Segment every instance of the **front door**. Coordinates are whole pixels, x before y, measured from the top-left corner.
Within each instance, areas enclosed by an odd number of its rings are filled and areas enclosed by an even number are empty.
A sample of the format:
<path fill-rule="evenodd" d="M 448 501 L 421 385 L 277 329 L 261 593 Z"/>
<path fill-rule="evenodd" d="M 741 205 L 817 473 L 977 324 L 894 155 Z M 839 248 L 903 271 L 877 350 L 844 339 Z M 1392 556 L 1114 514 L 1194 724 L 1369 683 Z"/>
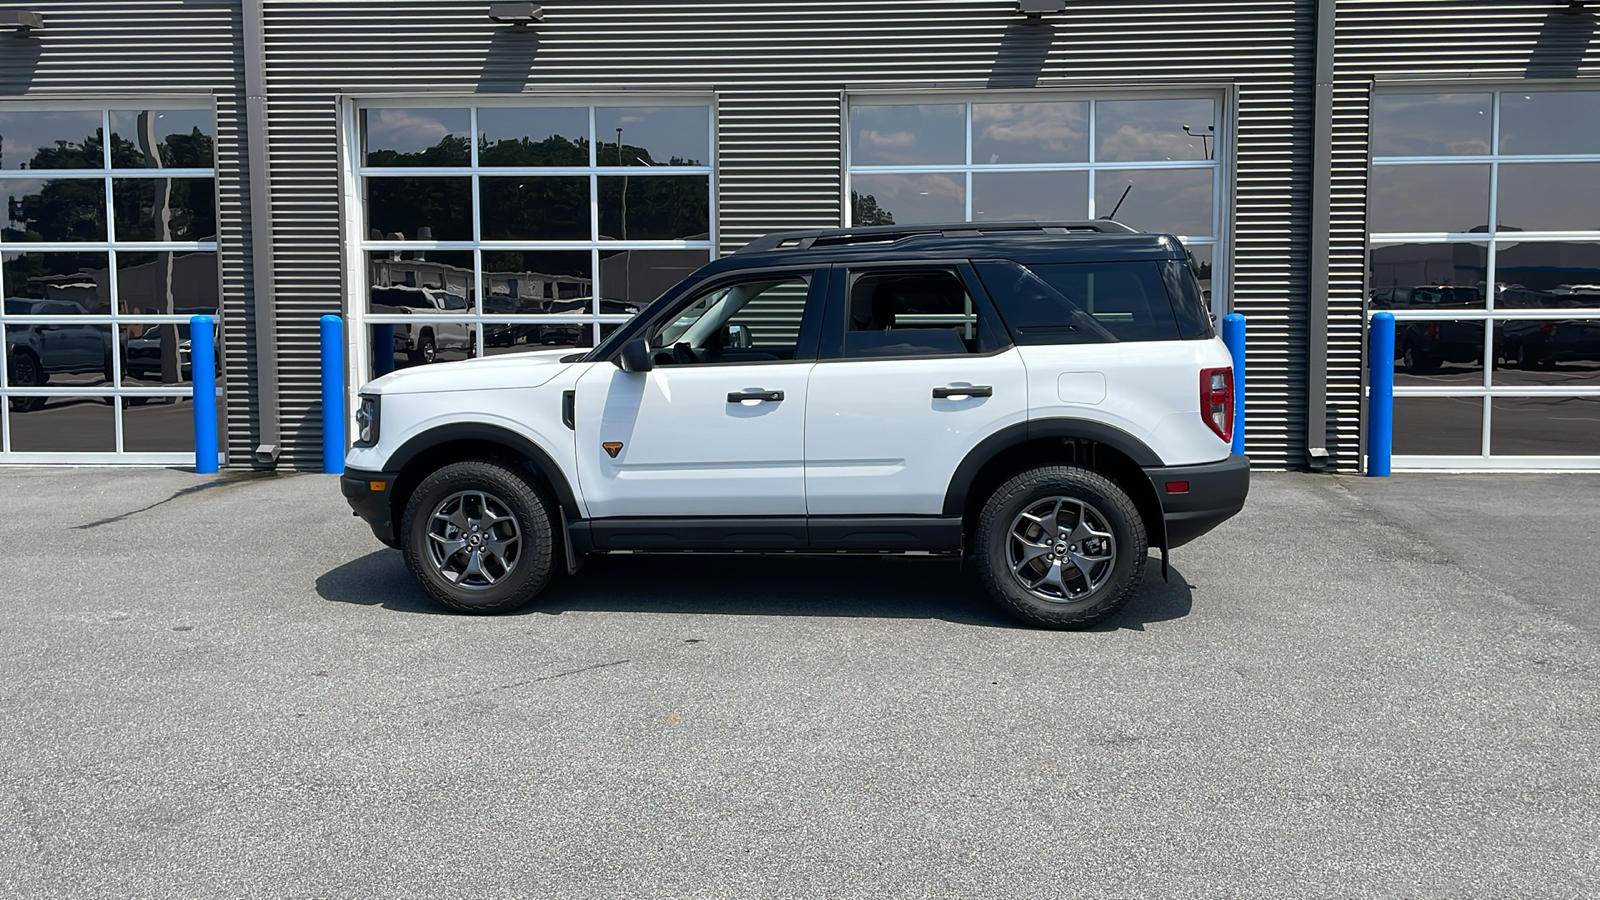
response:
<path fill-rule="evenodd" d="M 810 382 L 805 439 L 807 507 L 811 516 L 868 515 L 899 516 L 940 515 L 948 486 L 962 459 L 985 437 L 1006 426 L 1026 421 L 1028 405 L 1025 367 L 967 264 L 921 267 L 855 267 L 837 273 L 819 360 Z"/>
<path fill-rule="evenodd" d="M 814 349 L 802 346 L 802 318 L 816 278 L 809 270 L 747 274 L 691 294 L 646 329 L 653 365 L 649 371 L 630 373 L 610 364 L 595 365 L 577 383 L 575 419 L 580 481 L 591 518 L 664 517 L 805 516 L 803 456 L 808 379 L 814 364 Z"/>

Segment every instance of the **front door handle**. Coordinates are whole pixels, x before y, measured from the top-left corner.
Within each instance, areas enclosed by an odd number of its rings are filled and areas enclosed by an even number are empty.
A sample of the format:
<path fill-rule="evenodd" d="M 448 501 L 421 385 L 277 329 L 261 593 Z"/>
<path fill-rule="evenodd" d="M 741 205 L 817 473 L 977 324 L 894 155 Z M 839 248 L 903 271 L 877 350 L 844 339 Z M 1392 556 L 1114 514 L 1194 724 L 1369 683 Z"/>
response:
<path fill-rule="evenodd" d="M 991 397 L 993 393 L 992 387 L 979 385 L 967 386 L 952 386 L 933 388 L 932 395 L 934 399 L 947 399 L 955 397 Z"/>
<path fill-rule="evenodd" d="M 737 392 L 730 392 L 727 396 L 727 403 L 739 403 L 747 401 L 781 402 L 784 398 L 784 392 L 780 390 L 764 390 L 756 389 Z"/>

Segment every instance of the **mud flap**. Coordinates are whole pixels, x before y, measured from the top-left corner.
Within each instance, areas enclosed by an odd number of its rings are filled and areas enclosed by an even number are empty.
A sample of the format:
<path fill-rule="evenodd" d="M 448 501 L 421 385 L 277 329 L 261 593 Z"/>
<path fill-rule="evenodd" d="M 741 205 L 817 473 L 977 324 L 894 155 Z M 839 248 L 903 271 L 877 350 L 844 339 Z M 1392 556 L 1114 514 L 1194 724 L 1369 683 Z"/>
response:
<path fill-rule="evenodd" d="M 562 542 L 565 553 L 568 576 L 575 574 L 581 567 L 584 559 L 583 555 L 578 554 L 574 548 L 568 518 L 563 508 L 560 513 L 562 532 Z"/>
<path fill-rule="evenodd" d="M 1147 536 L 1153 544 L 1161 549 L 1162 575 L 1164 582 L 1170 582 L 1170 552 L 1165 523 L 1165 515 L 1161 500 L 1161 494 L 1154 482 L 1145 472 L 1147 482 L 1150 486 L 1150 496 L 1154 498 L 1154 509 L 1155 533 Z"/>

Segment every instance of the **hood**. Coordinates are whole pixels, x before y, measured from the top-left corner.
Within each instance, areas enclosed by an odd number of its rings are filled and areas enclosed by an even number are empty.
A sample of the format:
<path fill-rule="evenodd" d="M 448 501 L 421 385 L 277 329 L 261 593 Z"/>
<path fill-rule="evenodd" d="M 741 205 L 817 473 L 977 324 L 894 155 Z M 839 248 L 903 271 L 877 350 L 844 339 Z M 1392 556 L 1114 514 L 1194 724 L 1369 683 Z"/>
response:
<path fill-rule="evenodd" d="M 572 364 L 559 361 L 564 357 L 583 351 L 571 348 L 501 354 L 460 361 L 416 366 L 394 371 L 368 383 L 361 388 L 361 393 L 390 394 L 408 394 L 433 392 L 537 387 L 547 382 Z"/>

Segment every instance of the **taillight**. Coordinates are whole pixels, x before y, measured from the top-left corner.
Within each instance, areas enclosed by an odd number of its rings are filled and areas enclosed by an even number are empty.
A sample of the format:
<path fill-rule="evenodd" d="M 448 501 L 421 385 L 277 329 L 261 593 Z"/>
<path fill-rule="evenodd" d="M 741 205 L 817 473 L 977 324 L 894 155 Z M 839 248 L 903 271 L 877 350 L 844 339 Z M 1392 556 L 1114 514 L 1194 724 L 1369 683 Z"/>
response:
<path fill-rule="evenodd" d="M 1234 415 L 1233 376 L 1231 367 L 1201 369 L 1200 375 L 1200 394 L 1201 414 L 1210 428 L 1225 442 L 1231 442 Z"/>
<path fill-rule="evenodd" d="M 1427 331 L 1427 337 L 1431 340 L 1438 340 L 1440 335 L 1440 325 L 1436 322 L 1432 322 L 1428 324 Z"/>
<path fill-rule="evenodd" d="M 1540 325 L 1540 331 L 1545 337 L 1554 336 L 1555 327 L 1554 323 L 1545 322 Z"/>

